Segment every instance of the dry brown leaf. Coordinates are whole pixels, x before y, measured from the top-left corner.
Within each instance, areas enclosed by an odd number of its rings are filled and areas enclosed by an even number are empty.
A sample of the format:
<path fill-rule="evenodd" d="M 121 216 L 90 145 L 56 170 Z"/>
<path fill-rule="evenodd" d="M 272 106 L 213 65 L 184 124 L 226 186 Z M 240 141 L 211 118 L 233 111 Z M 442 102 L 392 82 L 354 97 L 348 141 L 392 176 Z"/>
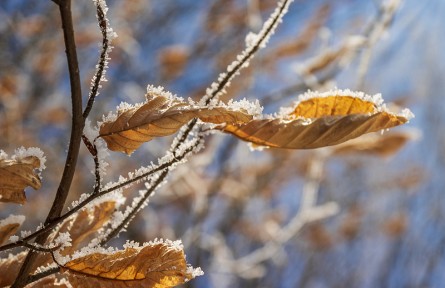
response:
<path fill-rule="evenodd" d="M 64 256 L 71 254 L 77 249 L 83 241 L 93 234 L 105 224 L 110 218 L 115 210 L 116 204 L 114 201 L 106 201 L 97 205 L 92 208 L 83 210 L 79 212 L 75 218 L 64 222 L 61 227 L 58 231 L 56 235 L 51 238 L 55 239 L 60 233 L 69 232 L 72 240 L 71 246 L 63 249 L 60 254 Z"/>
<path fill-rule="evenodd" d="M 24 204 L 26 200 L 24 189 L 25 187 L 30 186 L 36 190 L 41 187 L 41 183 L 40 179 L 34 170 L 40 167 L 40 159 L 34 156 L 29 156 L 19 160 L 5 160 L 7 159 L 0 160 L 0 202 L 11 202 L 20 204 Z"/>
<path fill-rule="evenodd" d="M 216 106 L 212 108 L 188 104 L 179 98 L 168 97 L 163 95 L 157 95 L 148 93 L 147 100 L 142 106 L 134 107 L 118 113 L 117 119 L 113 121 L 106 121 L 100 126 L 99 137 L 103 138 L 107 143 L 108 148 L 113 151 L 121 151 L 130 154 L 139 147 L 142 143 L 147 142 L 156 137 L 160 137 L 170 135 L 175 133 L 184 125 L 194 118 L 198 118 L 205 122 L 217 124 L 225 123 L 236 124 L 250 121 L 253 117 L 245 111 L 239 110 L 236 111 L 226 106 Z"/>
<path fill-rule="evenodd" d="M 1 273 L 0 282 L 0 287 L 6 287 L 10 285 L 12 285 L 18 274 L 20 270 L 20 268 L 27 254 L 25 251 L 15 255 L 10 254 L 7 258 L 1 258 L 0 261 L 0 269 Z"/>
<path fill-rule="evenodd" d="M 125 287 L 172 287 L 186 282 L 198 275 L 192 268 L 187 265 L 182 247 L 173 242 L 159 242 L 155 243 L 147 244 L 143 247 L 127 247 L 123 250 L 112 253 L 95 253 L 72 260 L 65 264 L 62 269 L 66 272 L 68 278 L 74 287 L 93 287 L 91 288 L 110 287 L 116 288 Z"/>
<path fill-rule="evenodd" d="M 386 157 L 390 156 L 398 152 L 409 140 L 416 138 L 416 134 L 406 132 L 392 132 L 381 135 L 372 134 L 368 135 L 364 135 L 360 137 L 346 142 L 339 145 L 334 148 L 333 154 L 340 155 L 344 155 L 354 153 L 363 153 Z"/>
<path fill-rule="evenodd" d="M 95 234 L 111 217 L 116 207 L 115 201 L 104 200 L 106 201 L 99 203 L 92 207 L 82 210 L 76 214 L 75 218 L 69 218 L 63 222 L 58 230 L 52 233 L 45 243 L 48 245 L 54 241 L 60 234 L 68 232 L 72 240 L 71 242 L 71 246 L 65 247 L 58 252 L 63 256 L 71 255 L 87 241 L 91 239 Z M 41 254 L 34 264 L 34 269 L 54 262 L 50 254 Z"/>
<path fill-rule="evenodd" d="M 380 102 L 381 99 L 354 92 L 337 90 L 319 94 L 313 92 L 303 95 L 302 99 L 292 111 L 277 118 L 253 120 L 248 123 L 229 124 L 217 128 L 256 145 L 292 149 L 309 149 L 335 145 L 357 137 L 363 134 L 382 130 L 403 124 L 409 120 L 410 112 L 397 114 L 386 111 Z"/>
<path fill-rule="evenodd" d="M 9 217 L 1 221 L 0 222 L 0 245 L 4 243 L 8 240 L 10 236 L 14 235 L 23 222 L 25 218 L 26 217 L 22 216 L 10 215 Z"/>
<path fill-rule="evenodd" d="M 55 275 L 50 275 L 37 281 L 27 285 L 26 287 L 29 288 L 49 288 L 47 287 L 56 288 L 67 288 L 71 287 L 70 282 L 69 284 L 67 280 L 63 279 L 59 281 Z"/>

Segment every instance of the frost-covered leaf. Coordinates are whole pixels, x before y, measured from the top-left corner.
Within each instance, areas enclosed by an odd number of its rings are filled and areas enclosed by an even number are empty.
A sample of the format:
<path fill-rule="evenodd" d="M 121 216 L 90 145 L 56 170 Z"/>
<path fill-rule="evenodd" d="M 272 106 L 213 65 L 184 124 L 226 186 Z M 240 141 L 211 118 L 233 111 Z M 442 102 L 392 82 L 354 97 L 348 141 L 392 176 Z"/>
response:
<path fill-rule="evenodd" d="M 113 151 L 121 151 L 130 154 L 142 144 L 151 140 L 156 137 L 160 137 L 170 135 L 175 133 L 184 125 L 194 118 L 199 118 L 201 121 L 216 124 L 227 123 L 234 124 L 247 122 L 254 117 L 242 108 L 236 109 L 221 103 L 207 107 L 203 107 L 192 103 L 190 104 L 159 89 L 156 91 L 154 90 L 146 94 L 147 102 L 134 106 L 121 107 L 117 116 L 108 117 L 100 126 L 99 134 L 107 143 L 108 148 Z"/>
<path fill-rule="evenodd" d="M 0 287 L 6 287 L 13 284 L 13 283 L 19 272 L 21 266 L 27 254 L 25 251 L 15 255 L 10 254 L 5 258 L 1 258 L 0 261 L 0 269 L 1 273 L 0 280 Z"/>
<path fill-rule="evenodd" d="M 111 287 L 115 288 L 126 287 L 172 287 L 186 282 L 203 273 L 200 269 L 194 269 L 187 265 L 182 245 L 177 242 L 165 241 L 165 242 L 160 241 L 153 243 L 148 243 L 141 247 L 128 245 L 123 250 L 112 252 L 103 252 L 91 253 L 67 262 L 62 268 L 66 273 L 67 277 L 74 287 L 92 287 L 96 288 L 103 287 Z"/>
<path fill-rule="evenodd" d="M 63 279 L 59 280 L 55 275 L 51 275 L 25 286 L 28 288 L 49 288 L 47 287 L 56 288 L 70 288 L 71 286 L 69 282 L 67 280 Z"/>
<path fill-rule="evenodd" d="M 24 216 L 20 215 L 11 215 L 5 219 L 0 221 L 0 245 L 6 242 L 9 238 L 11 236 L 15 234 L 17 230 L 22 224 L 25 218 Z"/>
<path fill-rule="evenodd" d="M 21 159 L 0 159 L 0 202 L 11 202 L 20 204 L 24 204 L 26 200 L 24 189 L 25 187 L 30 186 L 36 190 L 41 187 L 41 181 L 39 177 L 35 172 L 34 169 L 41 167 L 40 158 L 33 156 L 29 156 Z"/>
<path fill-rule="evenodd" d="M 87 241 L 94 237 L 98 231 L 105 223 L 109 221 L 118 204 L 114 201 L 104 198 L 103 201 L 98 202 L 97 201 L 93 207 L 88 207 L 75 214 L 74 218 L 70 218 L 65 220 L 56 231 L 52 233 L 45 243 L 47 246 L 52 245 L 58 246 L 66 243 L 53 243 L 60 241 L 59 237 L 64 236 L 63 234 L 67 233 L 71 240 L 70 246 L 66 246 L 57 251 L 63 256 L 71 255 Z M 36 261 L 35 267 L 38 267 L 53 263 L 53 260 L 50 254 L 42 254 Z"/>
<path fill-rule="evenodd" d="M 76 214 L 75 219 L 69 219 L 63 222 L 59 230 L 50 238 L 54 239 L 57 238 L 59 234 L 68 232 L 72 240 L 71 246 L 65 248 L 59 253 L 64 256 L 71 254 L 77 249 L 82 242 L 98 231 L 110 218 L 115 210 L 116 206 L 116 201 L 107 201 L 97 203 L 94 207 L 85 209 Z"/>
<path fill-rule="evenodd" d="M 405 123 L 412 117 L 412 113 L 407 109 L 398 114 L 387 111 L 386 107 L 379 95 L 371 96 L 347 90 L 336 90 L 323 93 L 311 92 L 304 94 L 294 108 L 283 109 L 280 115 L 266 119 L 256 119 L 247 123 L 229 124 L 218 128 L 232 134 L 243 140 L 262 146 L 293 149 L 309 149 L 335 145 L 357 137 L 366 133 L 374 132 L 400 125 Z"/>

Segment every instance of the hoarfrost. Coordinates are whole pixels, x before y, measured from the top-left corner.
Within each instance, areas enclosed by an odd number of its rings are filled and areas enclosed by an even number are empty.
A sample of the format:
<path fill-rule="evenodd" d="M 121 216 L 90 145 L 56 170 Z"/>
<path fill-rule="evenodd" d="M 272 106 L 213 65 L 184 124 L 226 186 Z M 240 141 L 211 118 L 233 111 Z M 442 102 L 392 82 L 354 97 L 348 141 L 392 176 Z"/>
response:
<path fill-rule="evenodd" d="M 25 216 L 23 215 L 11 215 L 6 218 L 0 221 L 0 227 L 2 227 L 11 224 L 17 224 L 22 225 L 25 219 Z"/>
<path fill-rule="evenodd" d="M 8 154 L 4 152 L 4 151 L 0 149 L 0 160 L 6 160 L 8 158 Z"/>
<path fill-rule="evenodd" d="M 15 235 L 13 235 L 9 237 L 9 241 L 14 243 L 18 241 L 19 239 L 19 237 Z"/>
<path fill-rule="evenodd" d="M 40 148 L 36 147 L 24 148 L 23 146 L 14 150 L 14 155 L 12 155 L 11 159 L 19 161 L 20 160 L 30 156 L 33 156 L 39 159 L 40 163 L 40 167 L 36 169 L 40 171 L 44 170 L 46 168 L 45 164 L 46 162 L 46 158 L 44 155 L 44 153 Z M 8 155 L 2 151 L 3 153 L 4 154 L 0 153 L 0 160 L 4 155 Z"/>

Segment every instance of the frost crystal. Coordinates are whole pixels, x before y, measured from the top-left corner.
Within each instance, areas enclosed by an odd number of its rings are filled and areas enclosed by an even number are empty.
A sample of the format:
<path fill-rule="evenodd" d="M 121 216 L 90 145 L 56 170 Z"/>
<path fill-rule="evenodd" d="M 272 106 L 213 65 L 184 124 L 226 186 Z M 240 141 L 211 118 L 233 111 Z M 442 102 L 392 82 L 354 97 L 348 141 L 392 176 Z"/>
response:
<path fill-rule="evenodd" d="M 1 220 L 0 223 L 0 227 L 5 226 L 11 224 L 17 224 L 22 225 L 25 219 L 25 216 L 23 215 L 11 215 L 5 219 Z"/>
<path fill-rule="evenodd" d="M 98 90 L 102 87 L 100 82 L 105 82 L 107 81 L 105 76 L 106 72 L 106 68 L 108 68 L 108 62 L 110 59 L 109 54 L 113 48 L 111 44 L 112 40 L 117 37 L 117 35 L 110 26 L 108 21 L 107 14 L 108 8 L 105 0 L 93 0 L 93 2 L 97 8 L 98 11 L 97 16 L 100 28 L 103 36 L 103 40 L 100 46 L 100 50 L 101 54 L 97 65 L 96 66 L 96 72 L 91 81 L 90 91 L 89 96 L 90 99 L 95 97 L 99 94 Z M 102 13 L 99 12 L 101 9 Z"/>
<path fill-rule="evenodd" d="M 40 168 L 39 166 L 38 170 L 41 171 L 46 168 L 45 164 L 46 162 L 46 158 L 44 155 L 44 153 L 40 148 L 36 147 L 24 148 L 23 146 L 19 148 L 17 148 L 14 152 L 14 154 L 11 159 L 16 160 L 20 160 L 27 157 L 32 156 L 33 156 L 39 159 L 40 163 Z M 2 155 L 0 152 L 0 159 L 5 153 L 7 157 L 7 154 L 2 151 L 3 153 Z"/>
<path fill-rule="evenodd" d="M 8 154 L 4 152 L 4 151 L 0 149 L 0 160 L 6 160 L 8 158 Z"/>
<path fill-rule="evenodd" d="M 166 91 L 165 92 L 164 87 L 160 86 L 156 87 L 152 85 L 148 85 L 147 88 L 146 100 L 148 101 L 158 96 L 162 96 L 167 98 L 168 99 L 172 102 L 174 101 L 178 101 L 182 102 L 185 100 L 184 99 L 175 95 L 168 91 Z"/>
<path fill-rule="evenodd" d="M 13 235 L 9 237 L 9 241 L 15 243 L 13 242 L 17 242 L 19 239 L 19 237 L 15 235 Z"/>

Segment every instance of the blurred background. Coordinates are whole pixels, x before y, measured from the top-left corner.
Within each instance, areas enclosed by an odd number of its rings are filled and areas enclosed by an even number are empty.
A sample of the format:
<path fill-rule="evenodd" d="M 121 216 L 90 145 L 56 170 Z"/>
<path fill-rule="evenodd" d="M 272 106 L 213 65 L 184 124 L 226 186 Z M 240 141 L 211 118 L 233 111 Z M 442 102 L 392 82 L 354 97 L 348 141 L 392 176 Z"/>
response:
<path fill-rule="evenodd" d="M 335 87 L 363 91 L 368 94 L 382 93 L 384 100 L 411 109 L 416 116 L 408 125 L 339 146 L 305 151 L 274 150 L 250 151 L 246 144 L 228 135 L 216 134 L 206 138 L 206 148 L 172 173 L 167 182 L 151 199 L 150 203 L 112 245 L 120 246 L 127 239 L 143 242 L 156 238 L 183 239 L 189 264 L 202 267 L 206 274 L 188 283 L 188 287 L 443 287 L 445 280 L 445 168 L 445 82 L 443 78 L 445 74 L 445 0 L 422 1 L 296 0 L 268 45 L 234 81 L 223 99 L 260 99 L 266 113 L 272 113 L 296 100 L 299 94 L 309 89 L 323 91 Z M 230 0 L 190 1 L 133 0 L 129 1 L 108 1 L 110 24 L 117 33 L 105 83 L 90 117 L 93 124 L 123 101 L 134 103 L 143 101 L 147 84 L 160 85 L 181 97 L 199 99 L 208 87 L 244 47 L 245 35 L 250 31 L 257 32 L 276 4 L 276 0 Z M 11 213 L 27 215 L 24 230 L 32 230 L 43 221 L 52 202 L 64 163 L 69 138 L 70 108 L 68 76 L 58 8 L 50 1 L 1 0 L 0 5 L 0 148 L 11 154 L 15 148 L 38 146 L 46 153 L 47 162 L 41 191 L 27 190 L 28 205 L 22 206 L 0 204 L 0 216 L 4 218 Z M 98 48 L 101 38 L 92 1 L 73 1 L 75 29 L 84 97 L 86 97 L 99 53 Z M 166 137 L 147 143 L 131 157 L 110 152 L 107 180 L 111 181 L 164 155 L 173 138 Z M 92 172 L 93 162 L 83 146 L 70 202 L 91 189 L 94 181 Z M 139 189 L 133 188 L 126 192 L 130 202 Z"/>

